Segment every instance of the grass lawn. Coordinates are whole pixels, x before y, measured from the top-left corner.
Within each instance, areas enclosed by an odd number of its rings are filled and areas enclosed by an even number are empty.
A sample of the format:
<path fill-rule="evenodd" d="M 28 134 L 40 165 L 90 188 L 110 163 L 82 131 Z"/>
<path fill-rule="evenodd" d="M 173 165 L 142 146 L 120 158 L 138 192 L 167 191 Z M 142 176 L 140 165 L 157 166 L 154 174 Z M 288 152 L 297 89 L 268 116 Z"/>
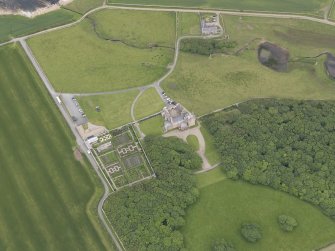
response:
<path fill-rule="evenodd" d="M 96 29 L 99 34 L 106 38 L 119 40 L 136 47 L 147 48 L 151 46 L 165 46 L 173 48 L 176 34 L 175 30 L 176 14 L 172 12 L 165 12 L 129 10 L 103 10 L 94 13 L 90 16 L 95 20 L 97 24 Z"/>
<path fill-rule="evenodd" d="M 203 127 L 200 127 L 200 130 L 205 140 L 206 145 L 205 154 L 206 157 L 211 166 L 221 162 L 220 156 L 216 149 L 213 136 Z"/>
<path fill-rule="evenodd" d="M 158 115 L 159 116 L 156 116 L 147 120 L 140 122 L 140 128 L 141 130 L 145 135 L 158 136 L 163 134 L 163 120 L 162 116 Z"/>
<path fill-rule="evenodd" d="M 188 144 L 191 146 L 194 151 L 200 150 L 199 149 L 199 143 L 198 138 L 194 135 L 188 135 L 186 139 Z"/>
<path fill-rule="evenodd" d="M 78 25 L 70 28 L 41 35 L 33 38 L 28 41 L 37 59 L 43 68 L 51 82 L 57 91 L 78 93 L 116 90 L 145 85 L 152 83 L 164 74 L 167 70 L 167 65 L 172 61 L 174 50 L 165 48 L 141 49 L 128 46 L 118 42 L 112 42 L 100 38 L 94 33 L 91 22 L 85 20 Z"/>
<path fill-rule="evenodd" d="M 282 250 L 298 251 L 305 250 L 313 250 L 335 240 L 335 222 L 326 216 L 322 214 L 320 210 L 298 199 L 281 192 L 276 191 L 262 186 L 251 185 L 246 183 L 225 179 L 224 175 L 218 171 L 218 168 L 212 171 L 197 175 L 200 192 L 200 197 L 197 203 L 188 210 L 186 216 L 186 224 L 182 231 L 185 236 L 186 247 L 190 250 L 209 250 L 211 245 L 214 240 L 223 238 L 233 243 L 237 250 L 277 251 Z M 241 224 L 246 222 L 254 222 L 260 225 L 263 231 L 263 239 L 256 243 L 248 243 L 241 236 L 239 230 Z M 298 226 L 292 233 L 286 233 L 281 230 L 277 222 L 277 217 L 281 214 L 285 214 L 293 216 L 298 222 Z"/>
<path fill-rule="evenodd" d="M 91 168 L 84 159 L 80 162 L 75 159 L 72 148 L 75 144 L 74 138 L 24 53 L 22 49 L 14 45 L 0 47 L 0 104 L 2 108 L 0 112 L 1 129 L 0 134 L 0 164 L 1 168 L 0 183 L 0 250 L 89 250 L 113 250 L 110 239 L 107 239 L 97 218 L 96 211 L 96 203 L 101 194 L 101 187 L 94 176 Z"/>
<path fill-rule="evenodd" d="M 136 119 L 140 119 L 153 114 L 161 111 L 164 106 L 164 104 L 159 95 L 155 89 L 156 88 L 150 88 L 146 90 L 145 90 L 140 96 L 137 101 L 134 108 L 134 112 Z"/>
<path fill-rule="evenodd" d="M 178 29 L 179 36 L 190 35 L 201 35 L 200 22 L 200 15 L 197 13 L 178 12 L 179 26 L 179 31 Z"/>
<path fill-rule="evenodd" d="M 74 1 L 64 7 L 66 8 L 79 13 L 83 14 L 90 10 L 103 5 L 104 0 L 74 0 Z"/>
<path fill-rule="evenodd" d="M 0 15 L 0 42 L 4 41 L 9 40 L 14 37 L 17 37 L 27 35 L 33 33 L 53 27 L 72 22 L 79 18 L 81 16 L 73 12 L 63 9 L 55 11 L 35 17 L 36 18 L 29 18 L 17 15 Z"/>
<path fill-rule="evenodd" d="M 116 128 L 132 121 L 131 116 L 131 106 L 135 98 L 139 92 L 136 90 L 123 93 L 108 95 L 86 96 L 78 97 L 78 100 L 81 106 L 87 115 L 87 117 L 91 123 L 98 125 L 102 125 L 110 129 Z M 100 106 L 100 112 L 96 112 L 96 106 Z"/>
<path fill-rule="evenodd" d="M 153 5 L 160 6 L 158 5 L 185 7 L 227 9 L 243 10 L 266 11 L 282 12 L 305 13 L 309 13 L 318 15 L 322 15 L 324 13 L 321 9 L 330 5 L 331 1 L 327 0 L 308 0 L 304 1 L 294 0 L 289 1 L 287 0 L 282 1 L 272 0 L 250 0 L 246 1 L 240 0 L 224 0 L 226 1 L 218 0 L 108 0 L 108 2 L 112 4 L 115 3 L 132 4 Z"/>

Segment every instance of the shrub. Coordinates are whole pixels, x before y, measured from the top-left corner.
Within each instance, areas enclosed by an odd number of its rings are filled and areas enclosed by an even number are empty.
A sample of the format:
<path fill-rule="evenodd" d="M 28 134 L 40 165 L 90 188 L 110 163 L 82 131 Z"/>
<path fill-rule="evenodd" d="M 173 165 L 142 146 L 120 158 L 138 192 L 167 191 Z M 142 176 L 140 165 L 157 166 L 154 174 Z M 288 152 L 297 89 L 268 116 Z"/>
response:
<path fill-rule="evenodd" d="M 213 242 L 211 251 L 236 251 L 232 244 L 226 241 L 225 239 L 220 239 L 222 240 L 217 240 Z"/>
<path fill-rule="evenodd" d="M 242 224 L 241 229 L 241 233 L 244 238 L 248 241 L 253 243 L 256 242 L 262 238 L 262 232 L 260 226 L 256 224 L 250 223 L 246 223 L 248 224 Z"/>
<path fill-rule="evenodd" d="M 278 216 L 278 222 L 280 226 L 281 229 L 287 232 L 290 232 L 294 230 L 294 228 L 298 226 L 298 224 L 296 220 L 293 217 L 285 215 L 282 215 Z"/>

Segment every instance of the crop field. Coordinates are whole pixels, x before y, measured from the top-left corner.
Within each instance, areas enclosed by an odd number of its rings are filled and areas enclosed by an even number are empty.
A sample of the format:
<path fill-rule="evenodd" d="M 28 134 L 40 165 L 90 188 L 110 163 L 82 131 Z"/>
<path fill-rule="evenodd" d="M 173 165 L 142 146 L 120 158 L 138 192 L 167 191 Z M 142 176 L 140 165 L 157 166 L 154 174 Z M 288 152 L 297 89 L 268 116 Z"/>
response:
<path fill-rule="evenodd" d="M 111 4 L 121 3 L 124 4 L 144 5 L 165 6 L 170 6 L 183 7 L 223 9 L 246 10 L 260 11 L 279 12 L 306 13 L 323 16 L 324 11 L 323 9 L 331 4 L 331 0 L 308 0 L 304 1 L 294 0 L 290 1 L 264 0 L 250 0 L 246 1 L 240 0 L 224 0 L 226 1 L 218 0 L 107 0 Z"/>
<path fill-rule="evenodd" d="M 132 11 L 126 10 L 104 10 L 93 13 L 90 17 L 94 19 L 96 23 L 96 31 L 103 37 L 114 40 L 120 40 L 131 46 L 143 48 L 162 46 L 167 47 L 174 48 L 174 43 L 176 34 L 175 29 L 176 17 L 175 13 L 171 12 L 142 11 L 136 10 Z"/>
<path fill-rule="evenodd" d="M 200 189 L 200 199 L 187 211 L 186 218 L 186 224 L 182 231 L 185 236 L 186 247 L 190 250 L 209 250 L 213 241 L 222 238 L 234 244 L 236 250 L 280 251 L 281 250 L 299 251 L 304 250 L 315 250 L 335 240 L 335 222 L 326 216 L 322 214 L 320 210 L 305 202 L 281 192 L 276 191 L 262 186 L 258 186 L 226 179 L 224 175 L 217 168 L 209 172 L 198 175 L 198 186 Z M 244 240 L 240 234 L 239 230 L 241 224 L 247 222 L 255 222 L 261 226 L 263 234 L 263 238 L 257 243 L 249 243 Z M 292 215 L 298 221 L 298 226 L 292 233 L 286 233 L 281 230 L 277 222 L 277 217 L 282 214 Z"/>
<path fill-rule="evenodd" d="M 100 6 L 102 6 L 102 5 L 104 1 L 102 0 L 74 0 L 74 1 L 64 7 L 65 8 L 79 13 L 83 14 L 90 10 Z"/>
<path fill-rule="evenodd" d="M 73 12 L 63 9 L 55 11 L 42 15 L 38 16 L 34 18 L 29 18 L 17 15 L 0 15 L 0 42 L 3 42 L 9 40 L 14 37 L 17 37 L 26 35 L 57 26 L 75 21 L 81 16 Z"/>
<path fill-rule="evenodd" d="M 164 104 L 159 95 L 155 89 L 156 88 L 150 88 L 146 90 L 145 90 L 138 99 L 135 105 L 134 110 L 135 117 L 136 119 L 140 119 L 153 114 L 159 112 L 163 109 L 164 105 Z"/>
<path fill-rule="evenodd" d="M 325 51 L 335 52 L 335 28 L 304 21 L 294 22 L 290 20 L 284 20 L 253 18 L 243 18 L 224 16 L 225 26 L 232 41 L 238 41 L 238 47 L 228 55 L 216 55 L 211 57 L 182 53 L 179 56 L 177 67 L 172 75 L 164 81 L 163 86 L 168 95 L 182 103 L 190 110 L 198 115 L 204 114 L 223 107 L 252 98 L 269 97 L 305 99 L 335 99 L 335 83 L 328 78 L 323 67 L 323 57 L 305 62 L 289 63 L 289 72 L 285 73 L 276 72 L 261 65 L 257 58 L 257 46 L 261 39 L 266 39 L 288 49 L 292 61 L 298 60 L 304 57 L 313 57 Z M 244 51 L 243 48 L 249 41 L 250 43 Z M 233 52 L 240 50 L 238 56 Z"/>
<path fill-rule="evenodd" d="M 144 151 L 137 139 L 133 130 L 131 127 L 126 126 L 99 137 L 98 142 L 93 145 L 93 153 L 102 170 L 113 186 L 117 189 L 132 183 L 151 177 L 152 173 L 150 165 L 146 158 L 145 159 Z"/>
<path fill-rule="evenodd" d="M 168 48 L 148 48 L 142 49 L 127 45 L 121 42 L 113 41 L 104 38 L 97 34 L 93 28 L 92 21 L 86 19 L 80 24 L 70 28 L 52 32 L 30 39 L 28 42 L 32 50 L 45 72 L 51 82 L 57 91 L 77 93 L 119 90 L 139 86 L 147 85 L 153 82 L 163 75 L 167 70 L 168 64 L 172 61 L 174 53 L 174 49 Z M 102 25 L 110 26 L 109 22 Z M 126 35 L 128 28 L 124 30 Z M 107 12 L 112 15 L 113 11 Z M 133 30 L 130 26 L 129 30 Z"/>
<path fill-rule="evenodd" d="M 96 215 L 92 214 L 92 209 L 96 210 L 96 204 L 92 205 L 101 194 L 94 177 L 91 168 L 84 159 L 76 160 L 72 148 L 76 144 L 73 137 L 37 75 L 20 47 L 13 45 L 0 47 L 0 104 L 2 108 L 0 112 L 1 129 L 0 134 L 0 164 L 1 168 L 0 183 L 0 250 L 42 250 L 113 250 L 110 239 L 107 239 Z"/>
<path fill-rule="evenodd" d="M 199 35 L 201 34 L 200 15 L 197 13 L 178 12 L 179 27 L 178 34 L 179 32 L 179 36 L 188 35 Z"/>
<path fill-rule="evenodd" d="M 139 91 L 136 90 L 123 93 L 107 95 L 86 96 L 78 97 L 80 105 L 86 114 L 90 122 L 97 125 L 102 125 L 110 129 L 116 128 L 120 126 L 124 125 L 132 121 L 131 114 L 131 106 L 136 96 L 138 95 Z M 97 105 L 100 109 L 98 112 L 96 109 Z"/>

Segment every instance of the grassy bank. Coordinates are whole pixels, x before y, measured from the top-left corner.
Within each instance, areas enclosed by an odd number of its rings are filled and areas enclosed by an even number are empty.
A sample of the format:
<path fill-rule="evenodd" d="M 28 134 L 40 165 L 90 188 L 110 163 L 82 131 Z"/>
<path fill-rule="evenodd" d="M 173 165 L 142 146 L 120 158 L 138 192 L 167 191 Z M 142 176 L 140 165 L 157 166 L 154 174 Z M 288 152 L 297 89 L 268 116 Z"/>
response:
<path fill-rule="evenodd" d="M 101 230 L 96 216 L 89 201 L 96 200 L 100 193 L 96 190 L 95 183 L 90 175 L 89 166 L 84 160 L 78 161 L 74 158 L 73 147 L 75 143 L 71 133 L 67 127 L 34 70 L 20 48 L 12 45 L 0 48 L 0 103 L 3 108 L 0 113 L 0 119 L 2 123 L 0 134 L 0 164 L 1 168 L 0 185 L 0 196 L 1 200 L 0 213 L 0 249 L 9 250 L 109 250 L 114 248 L 110 246 L 110 242 Z"/>

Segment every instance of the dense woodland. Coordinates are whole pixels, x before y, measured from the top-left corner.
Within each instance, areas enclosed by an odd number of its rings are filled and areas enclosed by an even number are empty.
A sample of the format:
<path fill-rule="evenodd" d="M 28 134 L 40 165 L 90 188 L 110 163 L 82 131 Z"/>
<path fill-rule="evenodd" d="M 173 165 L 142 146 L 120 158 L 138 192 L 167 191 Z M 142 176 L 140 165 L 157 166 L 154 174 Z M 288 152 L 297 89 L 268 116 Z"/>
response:
<path fill-rule="evenodd" d="M 291 194 L 320 207 L 325 214 L 335 218 L 335 102 L 317 101 L 289 101 L 267 100 L 257 100 L 240 104 L 237 109 L 227 112 L 222 112 L 203 118 L 204 125 L 215 137 L 217 147 L 222 159 L 224 172 L 231 178 L 244 180 L 256 184 L 263 184 Z"/>
<path fill-rule="evenodd" d="M 157 177 L 149 181 L 141 183 L 132 187 L 126 188 L 112 195 L 106 203 L 104 208 L 108 217 L 125 246 L 128 250 L 178 250 L 184 247 L 183 236 L 179 230 L 184 224 L 185 209 L 196 201 L 198 194 L 194 178 L 190 169 L 197 169 L 201 167 L 202 162 L 199 156 L 193 151 L 189 145 L 176 138 L 146 137 L 144 144 L 148 156 L 151 161 Z"/>
<path fill-rule="evenodd" d="M 219 39 L 206 39 L 196 38 L 193 38 L 189 39 L 183 39 L 181 42 L 180 50 L 184 52 L 203 55 L 209 55 L 217 53 L 224 53 L 228 51 L 228 50 L 236 47 L 237 43 L 234 41 L 225 40 Z"/>

